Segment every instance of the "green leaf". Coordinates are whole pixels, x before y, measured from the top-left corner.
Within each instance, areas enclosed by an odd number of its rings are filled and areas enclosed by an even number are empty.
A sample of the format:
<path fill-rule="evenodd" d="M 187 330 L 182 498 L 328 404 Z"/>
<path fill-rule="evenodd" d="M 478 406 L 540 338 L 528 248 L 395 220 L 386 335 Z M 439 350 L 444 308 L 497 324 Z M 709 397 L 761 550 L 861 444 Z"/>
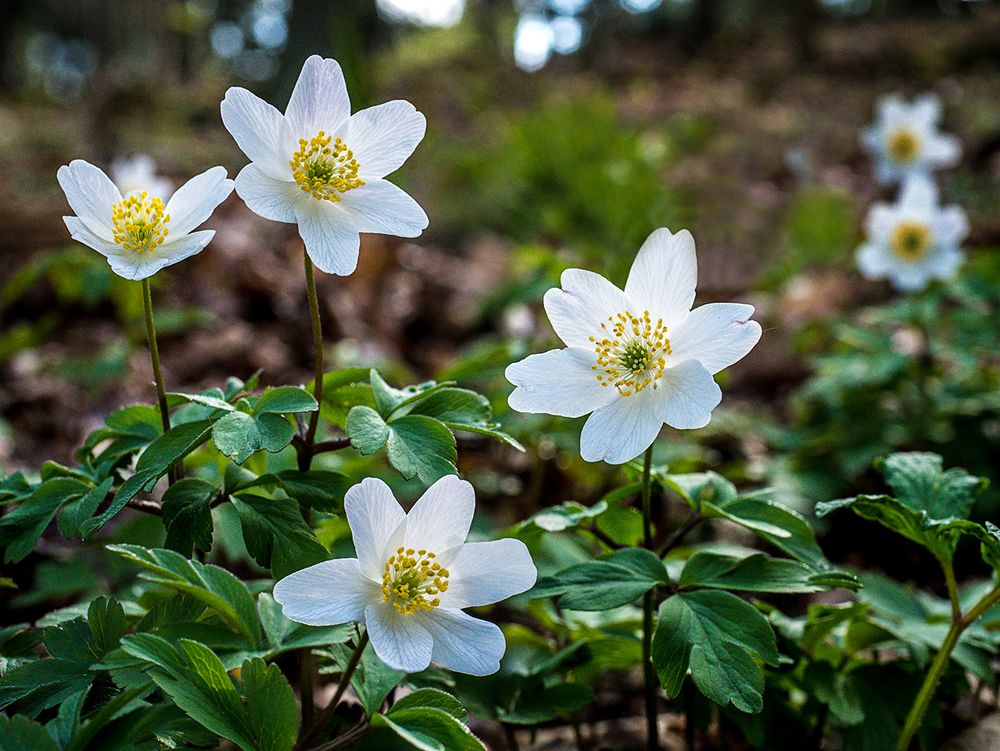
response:
<path fill-rule="evenodd" d="M 389 715 L 376 714 L 372 718 L 372 727 L 387 727 L 412 746 L 421 751 L 486 751 L 484 744 L 472 734 L 467 727 L 446 711 L 428 707 L 402 709 Z"/>
<path fill-rule="evenodd" d="M 466 722 L 468 718 L 467 712 L 459 700 L 447 692 L 434 688 L 418 689 L 398 700 L 386 714 L 391 717 L 396 712 L 410 708 L 431 707 L 445 712 L 461 722 Z"/>
<path fill-rule="evenodd" d="M 388 440 L 388 460 L 407 480 L 416 476 L 427 486 L 446 475 L 457 474 L 457 454 L 454 436 L 441 422 L 421 415 L 409 415 L 392 420 L 389 425 L 390 433 Z"/>
<path fill-rule="evenodd" d="M 608 503 L 602 500 L 589 507 L 573 501 L 569 501 L 558 505 L 549 507 L 537 512 L 527 519 L 515 526 L 514 533 L 520 533 L 533 527 L 540 531 L 547 532 L 557 532 L 576 527 L 586 521 L 592 520 L 604 513 L 608 508 Z"/>
<path fill-rule="evenodd" d="M 386 665 L 378 658 L 373 649 L 366 649 L 362 654 L 361 661 L 351 680 L 351 685 L 358 697 L 367 715 L 371 715 L 377 711 L 393 688 L 399 684 L 405 674 Z M 340 671 L 345 669 L 353 653 L 353 647 L 344 642 L 329 651 Z"/>
<path fill-rule="evenodd" d="M 146 580 L 165 586 L 192 597 L 217 613 L 227 624 L 246 637 L 255 649 L 260 643 L 260 626 L 253 598 L 244 584 L 229 572 L 216 566 L 189 560 L 174 551 L 159 549 L 149 549 L 134 545 L 109 545 L 107 549 L 148 570 L 141 575 Z"/>
<path fill-rule="evenodd" d="M 200 405 L 211 409 L 229 412 L 235 410 L 234 406 L 224 399 L 213 395 L 212 393 L 190 394 L 175 392 L 169 392 L 167 395 L 168 405 L 171 407 L 181 404 L 191 403 Z M 216 389 L 215 393 L 219 393 Z"/>
<path fill-rule="evenodd" d="M 765 499 L 752 496 L 741 496 L 718 505 L 710 502 L 703 503 L 702 512 L 707 518 L 722 518 L 751 530 L 758 536 L 788 554 L 817 570 L 830 568 L 808 522 L 796 512 Z"/>
<path fill-rule="evenodd" d="M 537 690 L 523 693 L 517 700 L 512 710 L 498 712 L 498 718 L 506 723 L 525 725 L 534 725 L 563 716 L 571 714 L 594 701 L 594 693 L 584 685 L 573 683 L 556 683 Z"/>
<path fill-rule="evenodd" d="M 213 531 L 213 524 L 211 514 L 211 503 L 219 494 L 219 489 L 215 484 L 194 478 L 184 478 L 169 487 L 164 493 L 162 499 L 162 512 L 167 534 L 164 546 L 185 556 L 190 556 L 194 547 L 204 551 L 211 550 Z"/>
<path fill-rule="evenodd" d="M 266 414 L 285 414 L 310 412 L 318 410 L 318 404 L 313 396 L 303 389 L 289 386 L 285 386 L 267 390 L 254 404 L 254 415 L 258 416 Z"/>
<path fill-rule="evenodd" d="M 537 598 L 561 595 L 558 601 L 560 607 L 572 610 L 593 611 L 604 610 L 628 604 L 658 585 L 667 583 L 665 568 L 657 556 L 650 551 L 638 548 L 624 548 L 601 559 L 572 566 L 555 575 L 541 579 L 531 591 L 531 597 Z"/>
<path fill-rule="evenodd" d="M 241 520 L 244 540 L 248 551 L 258 564 L 271 569 L 273 576 L 278 579 L 300 569 L 328 559 L 329 555 L 327 550 L 304 521 L 296 501 L 285 498 L 270 498 L 249 494 L 231 496 L 231 501 Z"/>
<path fill-rule="evenodd" d="M 87 520 L 80 527 L 85 539 L 102 527 L 145 487 L 167 473 L 170 467 L 177 463 L 207 440 L 213 425 L 213 420 L 201 420 L 178 425 L 160 436 L 147 446 L 137 462 L 135 474 L 122 484 L 108 508 L 101 516 Z"/>
<path fill-rule="evenodd" d="M 22 716 L 15 716 L 10 718 L 0 715 L 0 748 L 4 751 L 58 751 L 56 743 L 43 726 Z"/>
<path fill-rule="evenodd" d="M 377 409 L 380 415 L 387 420 L 391 418 L 393 413 L 417 401 L 425 398 L 435 391 L 452 386 L 453 382 L 446 382 L 438 383 L 431 381 L 398 389 L 389 386 L 377 371 L 372 369 L 369 375 L 369 381 Z"/>
<path fill-rule="evenodd" d="M 59 511 L 58 520 L 59 529 L 65 537 L 81 537 L 81 525 L 90 518 L 107 495 L 114 481 L 114 477 L 108 477 L 100 484 L 81 497 L 66 503 Z"/>
<path fill-rule="evenodd" d="M 8 563 L 22 560 L 33 550 L 36 543 L 60 508 L 64 504 L 83 496 L 92 490 L 91 485 L 76 479 L 58 477 L 43 482 L 19 505 L 0 519 L 0 547 L 4 548 L 4 562 Z"/>
<path fill-rule="evenodd" d="M 232 494 L 256 487 L 280 487 L 292 498 L 304 505 L 316 510 L 329 512 L 342 510 L 342 504 L 345 493 L 352 483 L 346 476 L 336 472 L 320 470 L 285 470 L 276 474 L 266 473 L 258 477 L 246 470 L 241 470 L 231 463 L 227 469 L 226 492 Z M 230 470 L 238 470 L 247 476 L 234 479 Z"/>
<path fill-rule="evenodd" d="M 754 713 L 763 709 L 764 676 L 758 660 L 777 666 L 779 657 L 773 632 L 769 623 L 753 606 L 728 592 L 707 590 L 676 594 L 661 605 L 652 646 L 652 660 L 668 698 L 675 698 L 679 693 L 689 668 L 696 685 L 704 695 L 721 706 L 731 703 L 740 711 Z"/>
<path fill-rule="evenodd" d="M 265 413 L 255 417 L 243 412 L 230 412 L 217 421 L 212 432 L 213 441 L 217 449 L 237 464 L 241 464 L 254 453 L 263 449 L 275 454 L 285 448 L 291 441 L 294 435 L 294 429 L 287 419 L 277 414 Z"/>
<path fill-rule="evenodd" d="M 381 449 L 389 439 L 389 430 L 388 426 L 376 410 L 365 406 L 354 406 L 348 414 L 347 423 L 347 431 L 353 446 L 363 455 L 370 455 Z"/>
<path fill-rule="evenodd" d="M 245 751 L 290 751 L 295 743 L 298 717 L 290 687 L 276 668 L 267 668 L 261 660 L 248 661 L 242 666 L 248 675 L 243 676 L 242 693 L 238 692 L 220 659 L 204 645 L 182 638 L 176 647 L 164 639 L 150 634 L 137 634 L 126 638 L 122 646 L 128 654 L 152 664 L 147 673 L 162 691 L 170 697 L 176 705 L 198 723 L 235 744 Z"/>
<path fill-rule="evenodd" d="M 932 453 L 910 452 L 892 454 L 877 463 L 898 500 L 915 512 L 926 512 L 931 519 L 967 518 L 977 496 L 987 486 L 987 480 L 972 476 L 962 468 L 953 468 L 943 472 L 943 457 Z"/>
<path fill-rule="evenodd" d="M 810 593 L 827 589 L 825 575 L 817 575 L 811 568 L 800 562 L 787 559 L 778 559 L 762 554 L 756 554 L 741 558 L 707 551 L 700 551 L 692 555 L 685 564 L 678 585 L 680 589 L 705 588 L 760 592 L 789 593 Z M 849 584 L 855 580 L 844 573 L 843 580 Z M 835 586 L 845 586 L 836 582 Z"/>
<path fill-rule="evenodd" d="M 434 418 L 453 430 L 461 430 L 481 434 L 504 442 L 523 452 L 525 448 L 512 437 L 500 430 L 498 425 L 492 421 L 492 409 L 489 401 L 486 397 L 471 390 L 450 387 L 437 390 L 414 405 L 408 414 L 419 414 Z"/>

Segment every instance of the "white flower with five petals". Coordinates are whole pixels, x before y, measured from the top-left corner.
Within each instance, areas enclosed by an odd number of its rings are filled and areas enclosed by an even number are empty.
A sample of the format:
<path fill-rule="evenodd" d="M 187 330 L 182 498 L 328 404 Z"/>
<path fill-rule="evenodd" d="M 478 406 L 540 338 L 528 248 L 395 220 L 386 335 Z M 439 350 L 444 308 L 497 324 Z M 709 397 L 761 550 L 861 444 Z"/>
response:
<path fill-rule="evenodd" d="M 451 670 L 474 675 L 488 675 L 497 671 L 506 646 L 503 634 L 495 624 L 465 614 L 461 608 L 492 604 L 533 587 L 537 572 L 525 545 L 516 539 L 466 543 L 476 502 L 471 484 L 449 474 L 430 486 L 407 515 L 383 481 L 369 477 L 351 488 L 345 496 L 345 509 L 358 558 L 329 560 L 295 572 L 276 583 L 273 594 L 290 620 L 320 627 L 351 622 L 364 623 L 376 655 L 390 667 L 412 673 L 426 669 L 431 662 Z"/>
<path fill-rule="evenodd" d="M 103 171 L 83 160 L 76 160 L 58 169 L 57 178 L 75 215 L 63 218 L 73 238 L 106 256 L 113 272 L 129 280 L 145 279 L 165 267 L 197 254 L 212 240 L 214 230 L 193 231 L 209 218 L 215 209 L 233 191 L 233 181 L 227 178 L 226 170 L 220 166 L 214 167 L 188 181 L 166 200 L 146 189 L 122 192 Z"/>
<path fill-rule="evenodd" d="M 544 298 L 545 309 L 555 331 L 567 347 L 531 356 L 506 368 L 506 378 L 516 386 L 507 402 L 516 411 L 579 417 L 590 413 L 579 440 L 583 459 L 620 464 L 637 457 L 652 444 L 664 424 L 681 429 L 705 427 L 722 396 L 713 375 L 744 357 L 761 338 L 761 326 L 750 318 L 755 309 L 750 304 L 714 303 L 691 309 L 695 295 L 697 268 L 694 240 L 686 229 L 674 235 L 664 228 L 654 231 L 642 246 L 632 266 L 624 291 L 594 272 L 569 268 L 561 277 L 562 288 L 549 289 Z"/>
<path fill-rule="evenodd" d="M 932 94 L 925 94 L 909 104 L 894 94 L 883 98 L 878 102 L 876 123 L 862 131 L 862 144 L 874 158 L 877 179 L 884 184 L 894 183 L 914 175 L 929 175 L 933 170 L 954 166 L 962 153 L 960 143 L 954 136 L 942 133 L 937 129 L 941 110 L 939 99 Z"/>
<path fill-rule="evenodd" d="M 429 225 L 425 212 L 408 194 L 384 178 L 402 165 L 425 135 L 426 118 L 407 101 L 395 100 L 352 114 L 343 73 L 337 61 L 312 55 L 304 64 L 284 114 L 243 88 L 229 88 L 221 105 L 223 123 L 252 163 L 243 168 L 236 179 L 236 191 L 252 211 L 269 220 L 296 224 L 310 259 L 322 272 L 350 275 L 357 266 L 361 232 L 371 232 L 415 238 Z"/>
<path fill-rule="evenodd" d="M 940 206 L 937 188 L 929 178 L 911 177 L 905 182 L 896 204 L 879 203 L 872 207 L 867 218 L 867 241 L 857 249 L 856 261 L 862 273 L 868 279 L 888 279 L 897 290 L 908 292 L 921 290 L 933 279 L 950 279 L 955 275 L 964 258 L 960 245 L 970 230 L 965 212 L 959 206 Z"/>

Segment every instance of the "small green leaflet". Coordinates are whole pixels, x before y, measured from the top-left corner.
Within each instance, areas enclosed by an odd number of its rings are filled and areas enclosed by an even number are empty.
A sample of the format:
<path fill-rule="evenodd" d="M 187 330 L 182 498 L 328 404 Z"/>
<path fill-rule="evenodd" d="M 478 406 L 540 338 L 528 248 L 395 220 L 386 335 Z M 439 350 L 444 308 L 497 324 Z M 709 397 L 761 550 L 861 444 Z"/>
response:
<path fill-rule="evenodd" d="M 655 586 L 667 583 L 666 570 L 657 556 L 650 551 L 639 548 L 624 548 L 595 561 L 574 565 L 555 575 L 541 579 L 530 593 L 533 598 L 559 596 L 558 605 L 563 608 L 573 610 L 592 611 L 605 610 L 630 603 Z"/>

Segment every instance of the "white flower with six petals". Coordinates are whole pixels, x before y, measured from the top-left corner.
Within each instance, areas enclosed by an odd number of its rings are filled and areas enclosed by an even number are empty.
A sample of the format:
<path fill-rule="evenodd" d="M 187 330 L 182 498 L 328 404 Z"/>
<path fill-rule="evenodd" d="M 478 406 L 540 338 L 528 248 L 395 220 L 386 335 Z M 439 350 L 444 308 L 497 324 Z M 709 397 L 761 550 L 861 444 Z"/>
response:
<path fill-rule="evenodd" d="M 958 206 L 940 206 L 937 188 L 929 178 L 911 177 L 905 182 L 896 204 L 879 203 L 872 207 L 867 218 L 867 241 L 858 248 L 856 256 L 857 263 L 863 275 L 870 279 L 888 278 L 896 289 L 906 292 L 921 290 L 933 279 L 951 279 L 964 259 L 960 246 L 970 229 L 965 212 Z"/>
<path fill-rule="evenodd" d="M 337 61 L 313 55 L 306 60 L 284 114 L 245 89 L 230 87 L 221 105 L 222 121 L 251 162 L 236 177 L 236 191 L 252 211 L 269 220 L 296 224 L 310 258 L 321 271 L 348 276 L 357 268 L 361 231 L 416 238 L 429 224 L 425 212 L 409 195 L 384 178 L 402 165 L 425 135 L 426 120 L 408 101 L 394 100 L 352 114 L 343 73 Z"/>
<path fill-rule="evenodd" d="M 214 167 L 186 182 L 166 200 L 145 189 L 123 193 L 101 169 L 81 159 L 59 168 L 57 178 L 75 215 L 63 218 L 73 238 L 106 256 L 113 272 L 129 280 L 145 279 L 165 267 L 197 254 L 212 240 L 214 230 L 193 231 L 209 218 L 215 209 L 233 191 L 233 181 L 228 179 L 224 167 Z"/>
<path fill-rule="evenodd" d="M 862 144 L 874 159 L 877 179 L 884 184 L 894 183 L 914 175 L 928 175 L 934 170 L 952 166 L 958 162 L 961 152 L 960 142 L 954 136 L 942 133 L 937 129 L 941 110 L 939 99 L 932 94 L 926 94 L 909 103 L 894 95 L 884 97 L 878 102 L 876 122 L 862 131 Z"/>
<path fill-rule="evenodd" d="M 562 288 L 549 289 L 544 298 L 545 311 L 566 348 L 533 355 L 506 368 L 506 378 L 516 386 L 507 403 L 517 411 L 578 417 L 591 413 L 581 433 L 581 456 L 586 460 L 620 464 L 635 458 L 653 443 L 664 423 L 678 429 L 705 427 L 722 396 L 713 375 L 744 357 L 761 338 L 761 326 L 750 318 L 755 309 L 750 304 L 714 303 L 691 309 L 695 295 L 697 268 L 694 240 L 686 229 L 674 235 L 663 227 L 653 232 L 642 246 L 632 266 L 624 291 L 594 272 L 569 268 L 561 277 Z"/>
<path fill-rule="evenodd" d="M 407 515 L 383 481 L 369 477 L 351 488 L 345 496 L 345 508 L 358 558 L 328 560 L 293 573 L 276 583 L 273 594 L 290 620 L 320 627 L 351 622 L 364 623 L 377 656 L 390 667 L 411 673 L 422 671 L 432 662 L 450 670 L 475 675 L 496 673 L 506 645 L 503 634 L 495 624 L 466 615 L 461 608 L 492 604 L 533 587 L 537 572 L 525 545 L 516 539 L 464 543 L 473 519 L 475 500 L 472 485 L 450 474 L 431 485 Z"/>

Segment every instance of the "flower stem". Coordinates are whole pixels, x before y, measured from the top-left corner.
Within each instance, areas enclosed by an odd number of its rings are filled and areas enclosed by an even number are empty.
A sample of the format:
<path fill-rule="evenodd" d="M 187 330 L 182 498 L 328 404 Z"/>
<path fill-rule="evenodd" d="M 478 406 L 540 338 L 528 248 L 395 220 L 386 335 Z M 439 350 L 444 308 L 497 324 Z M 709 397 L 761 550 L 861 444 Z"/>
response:
<path fill-rule="evenodd" d="M 309 306 L 313 341 L 315 371 L 314 390 L 314 396 L 317 402 L 321 404 L 323 388 L 323 379 L 325 370 L 323 336 L 316 286 L 315 282 L 313 264 L 307 253 L 304 252 L 304 260 L 307 294 Z M 303 457 L 307 465 L 299 469 L 308 469 L 312 456 L 312 451 L 319 422 L 320 410 L 318 409 L 311 414 L 305 438 L 305 442 L 309 452 Z"/>
<path fill-rule="evenodd" d="M 653 618 L 656 597 L 655 588 L 645 593 L 643 600 L 643 621 L 642 646 L 645 709 L 647 728 L 647 751 L 659 751 L 657 698 L 658 682 L 652 661 L 651 648 L 653 629 Z M 648 550 L 653 550 L 651 515 L 651 479 L 652 445 L 645 452 L 641 488 L 643 527 L 643 546 Z"/>
<path fill-rule="evenodd" d="M 164 433 L 170 430 L 170 418 L 160 361 L 152 307 L 151 287 L 148 277 L 141 281 L 147 343 L 150 354 L 162 425 Z M 175 482 L 179 474 L 179 465 L 175 465 L 168 471 L 168 484 Z"/>
<path fill-rule="evenodd" d="M 908 751 L 913 738 L 921 724 L 925 713 L 932 700 L 938 684 L 946 669 L 953 651 L 963 632 L 991 607 L 1000 600 L 1000 584 L 985 596 L 964 615 L 953 621 L 941 647 L 935 657 L 906 719 L 903 729 L 895 746 L 895 751 Z"/>
<path fill-rule="evenodd" d="M 360 638 L 354 651 L 340 678 L 336 692 L 331 700 L 324 709 L 315 724 L 302 735 L 296 747 L 298 749 L 304 749 L 308 747 L 308 743 L 325 729 L 333 717 L 338 705 L 350 683 L 351 679 L 361 660 L 364 651 L 369 641 L 367 630 Z"/>

